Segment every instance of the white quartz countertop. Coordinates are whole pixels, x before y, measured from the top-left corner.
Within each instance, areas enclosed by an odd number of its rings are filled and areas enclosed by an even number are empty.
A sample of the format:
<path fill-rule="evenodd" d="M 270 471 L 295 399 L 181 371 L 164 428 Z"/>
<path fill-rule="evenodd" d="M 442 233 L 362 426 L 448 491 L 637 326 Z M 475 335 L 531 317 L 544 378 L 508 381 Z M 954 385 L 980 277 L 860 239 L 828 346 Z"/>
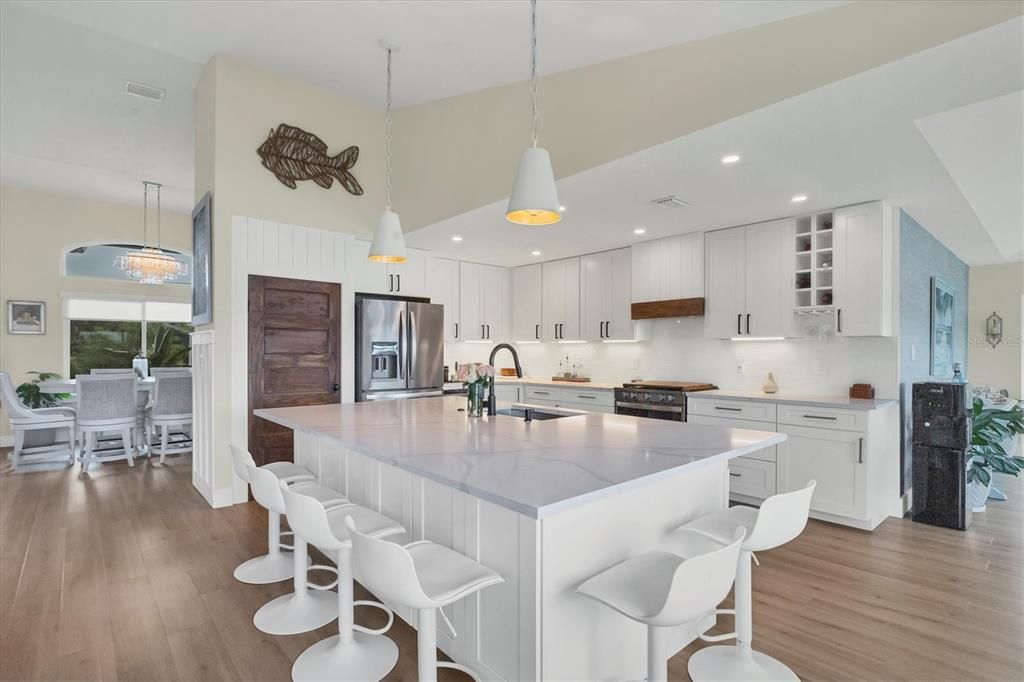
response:
<path fill-rule="evenodd" d="M 704 398 L 724 399 L 810 406 L 863 410 L 868 411 L 895 403 L 896 399 L 858 399 L 845 396 L 830 396 L 780 393 L 774 394 L 766 394 L 762 392 L 757 392 L 730 390 L 712 390 L 692 393 L 688 394 L 688 400 L 696 400 Z"/>
<path fill-rule="evenodd" d="M 340 446 L 536 519 L 666 477 L 684 475 L 689 469 L 723 461 L 783 442 L 785 434 L 594 413 L 552 420 L 524 422 L 522 418 L 505 416 L 467 418 L 464 396 L 444 397 L 255 410 L 256 415 L 297 431 L 335 442 Z"/>
<path fill-rule="evenodd" d="M 513 377 L 496 377 L 496 384 L 519 384 L 534 385 L 553 386 L 574 389 L 614 390 L 616 388 L 621 387 L 622 383 L 582 382 L 556 381 L 549 378 L 533 378 L 525 377 L 521 378 Z"/>

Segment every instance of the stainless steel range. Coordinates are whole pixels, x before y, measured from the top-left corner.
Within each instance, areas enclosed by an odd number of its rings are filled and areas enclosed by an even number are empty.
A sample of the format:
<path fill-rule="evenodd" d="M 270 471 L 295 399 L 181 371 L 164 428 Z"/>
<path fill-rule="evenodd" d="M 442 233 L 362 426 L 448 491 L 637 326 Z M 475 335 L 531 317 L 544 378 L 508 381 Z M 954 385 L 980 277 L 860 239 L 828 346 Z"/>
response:
<path fill-rule="evenodd" d="M 686 394 L 691 392 L 717 389 L 714 384 L 706 383 L 671 381 L 650 381 L 626 382 L 621 388 L 615 388 L 615 413 L 624 415 L 682 422 L 686 421 Z"/>

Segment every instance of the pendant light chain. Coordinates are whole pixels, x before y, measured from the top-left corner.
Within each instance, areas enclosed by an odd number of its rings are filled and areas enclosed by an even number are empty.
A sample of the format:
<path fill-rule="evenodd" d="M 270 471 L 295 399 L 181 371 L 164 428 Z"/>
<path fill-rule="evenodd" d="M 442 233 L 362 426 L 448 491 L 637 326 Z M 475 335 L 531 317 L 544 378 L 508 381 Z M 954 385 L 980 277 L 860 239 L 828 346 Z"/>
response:
<path fill-rule="evenodd" d="M 386 210 L 391 212 L 391 158 L 392 154 L 391 149 L 392 139 L 391 135 L 392 81 L 392 72 L 391 68 L 392 56 L 392 50 L 390 47 L 386 49 L 387 54 L 386 63 L 386 101 L 385 122 L 386 134 L 385 138 L 386 144 L 385 173 L 385 188 Z"/>
<path fill-rule="evenodd" d="M 537 0 L 531 0 L 531 88 L 532 110 L 532 146 L 536 149 L 538 141 L 537 127 L 538 121 L 537 88 L 537 52 Z"/>
<path fill-rule="evenodd" d="M 148 245 L 148 190 L 149 184 L 144 181 L 144 204 L 143 208 L 144 212 L 144 231 L 143 248 Z"/>
<path fill-rule="evenodd" d="M 161 229 L 161 185 L 157 184 L 157 227 L 158 231 L 157 248 L 161 249 L 162 236 Z"/>

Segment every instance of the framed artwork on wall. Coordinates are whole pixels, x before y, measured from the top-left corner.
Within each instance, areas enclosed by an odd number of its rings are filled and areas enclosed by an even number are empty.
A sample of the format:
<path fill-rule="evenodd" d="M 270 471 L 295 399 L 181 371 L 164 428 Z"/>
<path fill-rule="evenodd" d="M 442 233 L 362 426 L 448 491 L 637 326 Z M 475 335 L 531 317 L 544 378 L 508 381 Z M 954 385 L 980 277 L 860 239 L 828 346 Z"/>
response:
<path fill-rule="evenodd" d="M 949 284 L 937 277 L 931 277 L 931 325 L 930 348 L 930 374 L 935 377 L 947 378 L 953 376 L 953 341 L 955 312 L 955 289 Z"/>
<path fill-rule="evenodd" d="M 192 248 L 193 252 L 192 307 L 192 325 L 196 326 L 208 324 L 212 321 L 212 195 L 208 191 L 197 204 L 192 214 L 193 240 Z"/>
<path fill-rule="evenodd" d="M 8 300 L 8 322 L 7 329 L 9 334 L 45 334 L 45 302 L 37 301 L 22 301 Z"/>

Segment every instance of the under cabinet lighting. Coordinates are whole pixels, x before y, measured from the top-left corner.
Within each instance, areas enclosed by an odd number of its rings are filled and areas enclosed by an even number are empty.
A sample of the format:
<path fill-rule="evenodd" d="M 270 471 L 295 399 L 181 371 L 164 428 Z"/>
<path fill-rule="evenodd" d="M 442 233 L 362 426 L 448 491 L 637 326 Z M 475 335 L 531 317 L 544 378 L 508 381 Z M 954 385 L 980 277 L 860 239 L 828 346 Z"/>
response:
<path fill-rule="evenodd" d="M 733 337 L 729 340 L 734 341 L 772 341 L 785 340 L 785 337 L 749 337 L 746 336 L 742 337 Z"/>
<path fill-rule="evenodd" d="M 535 344 L 539 344 L 542 342 L 539 340 L 518 340 L 513 342 L 518 345 Z"/>
<path fill-rule="evenodd" d="M 585 340 L 558 340 L 557 343 L 566 345 L 569 344 L 584 344 L 588 342 Z"/>
<path fill-rule="evenodd" d="M 602 341 L 602 343 L 609 344 L 626 344 L 637 343 L 640 341 L 637 339 L 607 339 Z"/>
<path fill-rule="evenodd" d="M 463 343 L 472 344 L 491 344 L 495 343 L 491 340 L 483 339 L 476 340 L 467 340 Z"/>

